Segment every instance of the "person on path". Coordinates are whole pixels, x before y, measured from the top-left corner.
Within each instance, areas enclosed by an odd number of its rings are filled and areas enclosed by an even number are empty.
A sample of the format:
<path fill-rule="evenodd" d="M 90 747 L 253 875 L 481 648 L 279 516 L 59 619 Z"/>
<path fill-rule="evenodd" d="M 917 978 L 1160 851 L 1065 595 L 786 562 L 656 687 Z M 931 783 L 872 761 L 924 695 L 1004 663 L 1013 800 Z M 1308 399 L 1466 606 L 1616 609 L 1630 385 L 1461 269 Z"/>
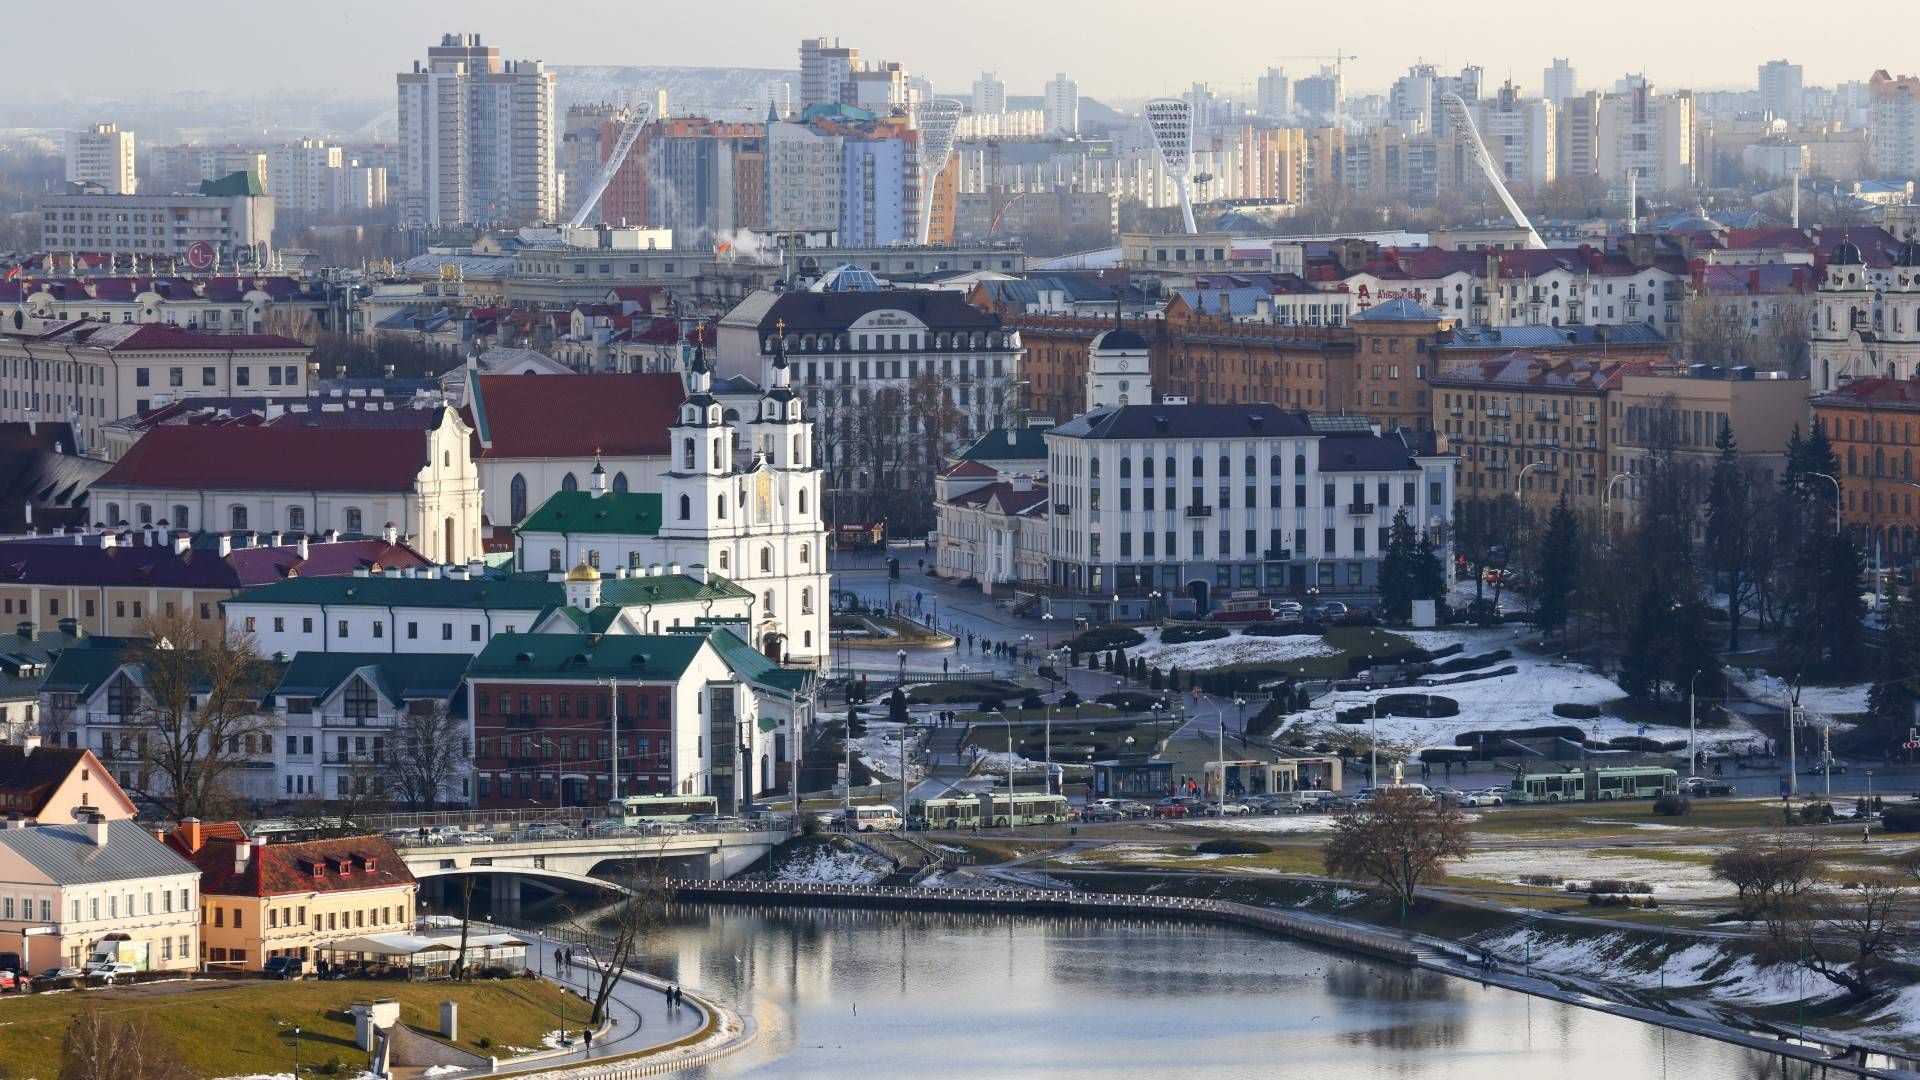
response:
<path fill-rule="evenodd" d="M 949 660 L 943 657 L 942 664 L 942 668 L 943 676 L 949 674 Z"/>
<path fill-rule="evenodd" d="M 1862 829 L 1862 843 L 1865 844 L 1870 842 L 1870 824 L 1863 824 Z"/>
<path fill-rule="evenodd" d="M 564 950 L 560 947 L 554 948 L 554 957 L 557 974 L 564 968 Z"/>
<path fill-rule="evenodd" d="M 582 1036 L 585 1046 L 585 1052 L 590 1057 L 592 1049 L 593 1033 L 591 1029 L 583 1029 Z"/>

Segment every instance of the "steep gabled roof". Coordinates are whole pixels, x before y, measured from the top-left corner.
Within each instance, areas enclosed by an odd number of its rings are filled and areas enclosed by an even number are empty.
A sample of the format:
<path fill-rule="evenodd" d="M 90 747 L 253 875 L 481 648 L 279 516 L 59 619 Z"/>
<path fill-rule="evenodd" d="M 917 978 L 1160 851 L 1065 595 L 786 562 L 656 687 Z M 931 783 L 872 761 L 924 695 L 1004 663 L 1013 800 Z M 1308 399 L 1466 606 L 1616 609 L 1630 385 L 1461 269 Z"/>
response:
<path fill-rule="evenodd" d="M 259 897 L 306 893 L 334 893 L 412 885 L 416 880 L 387 839 L 370 835 L 281 844 L 268 844 L 253 848 L 243 866 L 236 871 L 236 848 L 243 844 L 220 836 L 205 841 L 200 849 L 188 856 L 201 873 L 201 892 L 205 895 Z M 177 851 L 183 847 L 176 831 L 166 843 Z"/>
<path fill-rule="evenodd" d="M 213 490 L 260 489 L 309 491 L 411 491 L 421 470 L 428 464 L 428 438 L 422 430 L 399 428 L 369 429 L 231 426 L 227 427 L 160 426 L 141 437 L 110 470 L 95 481 L 95 487 L 144 487 Z"/>
<path fill-rule="evenodd" d="M 39 818 L 59 786 L 78 769 L 90 766 L 100 789 L 116 786 L 87 748 L 39 747 L 30 751 L 21 746 L 0 743 L 0 816 L 16 812 L 33 819 Z"/>
<path fill-rule="evenodd" d="M 42 824 L 22 829 L 0 829 L 0 845 L 45 877 L 48 884 L 68 886 L 99 884 L 192 873 L 194 864 L 129 820 L 111 822 L 107 827 L 106 844 L 96 845 L 87 826 L 75 823 Z"/>
<path fill-rule="evenodd" d="M 472 656 L 461 653 L 344 653 L 303 651 L 294 657 L 272 692 L 278 695 L 325 697 L 357 672 L 363 672 L 390 701 L 400 702 L 418 699 L 449 699 L 459 687 Z"/>
<path fill-rule="evenodd" d="M 561 491 L 553 494 L 517 527 L 521 534 L 549 532 L 575 535 L 584 534 L 657 535 L 662 521 L 661 497 L 658 493 L 610 492 L 598 495 L 584 491 Z"/>
<path fill-rule="evenodd" d="M 686 395 L 682 379 L 672 372 L 565 376 L 479 375 L 471 404 L 462 412 L 475 430 L 476 456 L 486 458 L 591 458 L 598 452 L 610 457 L 665 456 L 669 451 L 668 432 Z"/>

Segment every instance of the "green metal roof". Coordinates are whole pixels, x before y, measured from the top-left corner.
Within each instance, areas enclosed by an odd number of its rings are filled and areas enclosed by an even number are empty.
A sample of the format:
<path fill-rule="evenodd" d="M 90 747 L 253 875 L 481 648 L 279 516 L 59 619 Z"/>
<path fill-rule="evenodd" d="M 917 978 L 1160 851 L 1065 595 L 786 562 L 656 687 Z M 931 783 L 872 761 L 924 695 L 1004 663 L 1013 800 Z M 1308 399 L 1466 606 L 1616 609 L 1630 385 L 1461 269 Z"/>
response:
<path fill-rule="evenodd" d="M 809 670 L 784 668 L 729 630 L 719 629 L 710 634 L 710 638 L 716 650 L 729 667 L 749 683 L 785 694 L 797 694 L 805 690 L 813 678 L 813 673 Z M 763 717 L 762 726 L 770 728 L 771 722 Z"/>
<path fill-rule="evenodd" d="M 393 573 L 366 577 L 298 577 L 243 591 L 230 602 L 301 605 L 364 605 L 451 608 L 479 610 L 509 609 L 542 611 L 564 603 L 564 588 L 561 583 L 520 578 L 475 580 L 408 578 Z"/>
<path fill-rule="evenodd" d="M 202 180 L 199 192 L 202 196 L 260 196 L 266 194 L 265 189 L 259 177 L 251 170 L 235 171 L 217 179 Z"/>
<path fill-rule="evenodd" d="M 633 606 L 662 603 L 691 602 L 715 599 L 740 599 L 752 595 L 748 590 L 717 574 L 710 574 L 707 583 L 685 574 L 619 579 L 603 575 L 601 582 L 602 603 L 623 606 Z"/>
<path fill-rule="evenodd" d="M 561 491 L 552 495 L 516 528 L 518 533 L 657 535 L 662 521 L 661 495 L 654 493 L 603 493 Z"/>
<path fill-rule="evenodd" d="M 278 695 L 324 697 L 358 670 L 371 668 L 371 678 L 379 690 L 394 702 L 419 698 L 449 699 L 458 690 L 471 657 L 459 654 L 359 653 L 303 652 L 294 657 L 272 692 Z"/>
<path fill-rule="evenodd" d="M 1048 428 L 1035 426 L 1012 429 L 1012 442 L 1009 441 L 1009 429 L 1000 426 L 989 430 L 958 454 L 962 460 L 980 461 L 997 460 L 1046 460 L 1048 456 L 1044 436 Z"/>
<path fill-rule="evenodd" d="M 682 676 L 708 638 L 704 636 L 680 635 L 610 635 L 517 633 L 496 635 L 468 667 L 468 678 L 528 678 L 597 681 L 612 677 L 632 681 L 672 681 Z"/>

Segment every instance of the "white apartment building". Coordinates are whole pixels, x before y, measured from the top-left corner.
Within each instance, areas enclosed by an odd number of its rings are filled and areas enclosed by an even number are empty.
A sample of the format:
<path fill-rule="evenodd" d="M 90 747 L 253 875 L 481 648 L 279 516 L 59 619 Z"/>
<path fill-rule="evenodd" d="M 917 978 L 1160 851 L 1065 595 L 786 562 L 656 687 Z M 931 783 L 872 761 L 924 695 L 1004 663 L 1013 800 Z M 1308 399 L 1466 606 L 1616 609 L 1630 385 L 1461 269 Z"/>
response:
<path fill-rule="evenodd" d="M 1694 114 L 1692 93 L 1685 90 L 1659 95 L 1652 86 L 1643 84 L 1602 97 L 1599 103 L 1598 134 L 1598 172 L 1610 184 L 1624 188 L 1630 170 L 1636 173 L 1641 193 L 1689 190 L 1694 182 Z"/>
<path fill-rule="evenodd" d="M 1550 104 L 1556 106 L 1561 102 L 1577 95 L 1577 69 L 1570 65 L 1566 58 L 1554 58 L 1550 67 L 1543 70 L 1542 97 Z"/>
<path fill-rule="evenodd" d="M 145 163 L 141 172 L 142 186 L 149 195 L 196 191 L 202 182 L 221 178 L 236 172 L 251 173 L 265 182 L 268 170 L 266 152 L 233 146 L 219 147 L 185 144 L 181 145 L 151 146 L 145 151 Z"/>
<path fill-rule="evenodd" d="M 1542 188 L 1555 179 L 1556 136 L 1555 125 L 1557 109 L 1549 99 L 1521 97 L 1509 81 L 1495 95 L 1481 99 L 1476 106 L 1476 121 L 1489 154 L 1499 166 L 1510 187 Z"/>
<path fill-rule="evenodd" d="M 1283 119 L 1289 116 L 1291 111 L 1291 82 L 1283 68 L 1270 67 L 1256 79 L 1256 107 L 1259 115 L 1273 119 Z"/>
<path fill-rule="evenodd" d="M 203 183 L 201 193 L 147 195 L 98 193 L 98 189 L 42 197 L 36 202 L 41 221 L 41 246 L 49 252 L 108 254 L 146 260 L 181 270 L 218 271 L 263 266 L 270 260 L 275 201 L 260 188 L 258 177 L 245 184 L 233 177 Z"/>
<path fill-rule="evenodd" d="M 998 115 L 1006 112 L 1006 85 L 995 72 L 986 71 L 973 83 L 971 99 L 972 112 L 977 115 Z"/>
<path fill-rule="evenodd" d="M 559 204 L 556 173 L 555 75 L 540 61 L 502 61 L 497 47 L 484 46 L 478 34 L 447 34 L 412 71 L 397 75 L 399 131 L 403 164 L 403 224 L 440 225 L 480 222 L 542 222 L 554 219 Z"/>
<path fill-rule="evenodd" d="M 1077 135 L 1079 131 L 1079 97 L 1077 83 L 1062 73 L 1057 73 L 1054 79 L 1045 84 L 1043 95 L 1046 129 L 1049 135 Z"/>
<path fill-rule="evenodd" d="M 844 136 L 821 132 L 808 125 L 792 123 L 769 123 L 766 150 L 767 227 L 771 230 L 834 230 L 839 227 L 845 187 Z"/>
<path fill-rule="evenodd" d="M 268 187 L 280 212 L 313 215 L 379 209 L 386 205 L 388 180 L 384 166 L 363 164 L 359 159 L 348 156 L 343 148 L 318 139 L 302 139 L 297 143 L 273 148 L 266 152 Z"/>
<path fill-rule="evenodd" d="M 1877 175 L 1891 178 L 1912 176 L 1920 172 L 1920 77 L 1904 75 L 1895 78 L 1883 69 L 1874 72 L 1868 83 L 1870 126 L 1873 166 Z"/>
<path fill-rule="evenodd" d="M 134 132 L 119 130 L 115 123 L 95 124 L 83 131 L 68 132 L 66 142 L 66 179 L 70 182 L 98 185 L 109 194 L 132 195 L 138 192 Z"/>
<path fill-rule="evenodd" d="M 1803 114 L 1803 67 L 1783 59 L 1770 61 L 1759 66 L 1757 83 L 1763 110 L 1777 118 L 1798 122 Z"/>
<path fill-rule="evenodd" d="M 25 968 L 36 972 L 54 966 L 78 966 L 96 959 L 128 962 L 141 971 L 192 970 L 198 967 L 199 868 L 129 820 L 109 822 L 97 817 L 88 821 L 25 825 L 14 821 L 0 828 L 0 941 L 8 951 L 21 950 Z"/>
<path fill-rule="evenodd" d="M 860 68 L 859 51 L 854 48 L 840 46 L 836 38 L 831 43 L 826 37 L 802 40 L 799 50 L 801 80 L 799 105 L 803 108 L 809 105 L 835 103 L 841 101 L 841 91 L 851 74 Z"/>

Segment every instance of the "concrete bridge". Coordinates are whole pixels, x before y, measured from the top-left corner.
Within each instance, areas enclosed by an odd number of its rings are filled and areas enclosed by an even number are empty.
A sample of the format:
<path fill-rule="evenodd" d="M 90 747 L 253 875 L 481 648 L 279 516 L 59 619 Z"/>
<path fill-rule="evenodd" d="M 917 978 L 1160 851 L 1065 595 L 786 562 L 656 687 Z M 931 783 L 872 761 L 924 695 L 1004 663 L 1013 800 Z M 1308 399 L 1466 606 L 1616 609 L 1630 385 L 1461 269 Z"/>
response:
<path fill-rule="evenodd" d="M 628 891 L 609 876 L 627 876 L 642 864 L 659 864 L 660 873 L 678 879 L 724 879 L 745 870 L 791 836 L 791 819 L 780 815 L 763 818 L 662 825 L 583 833 L 546 824 L 528 828 L 478 830 L 468 835 L 489 837 L 485 842 L 435 843 L 426 836 L 389 836 L 410 871 L 422 883 L 423 897 L 458 905 L 461 890 L 453 883 L 468 875 L 480 878 L 488 912 L 505 920 L 518 916 L 520 904 L 561 893 L 601 892 L 612 896 Z"/>

